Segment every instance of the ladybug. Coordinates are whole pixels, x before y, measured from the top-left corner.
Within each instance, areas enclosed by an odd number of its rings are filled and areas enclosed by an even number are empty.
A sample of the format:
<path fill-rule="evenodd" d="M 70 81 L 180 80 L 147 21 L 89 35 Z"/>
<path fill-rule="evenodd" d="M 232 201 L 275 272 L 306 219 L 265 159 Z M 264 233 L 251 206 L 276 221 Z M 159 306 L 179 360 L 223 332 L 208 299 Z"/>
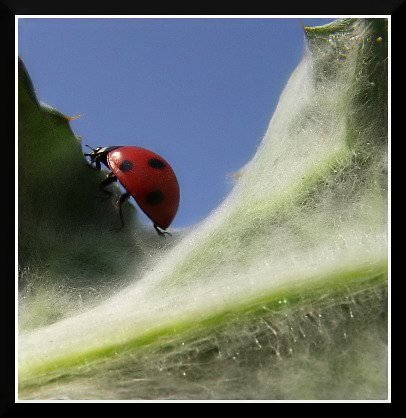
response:
<path fill-rule="evenodd" d="M 118 180 L 126 191 L 120 197 L 117 202 L 121 221 L 123 227 L 124 223 L 121 205 L 129 198 L 133 197 L 138 205 L 151 220 L 157 233 L 162 236 L 169 233 L 165 231 L 174 219 L 178 209 L 180 196 L 179 185 L 175 173 L 167 161 L 159 155 L 149 150 L 134 146 L 120 146 L 98 147 L 94 149 L 88 145 L 85 145 L 93 151 L 83 155 L 90 158 L 90 166 L 100 171 L 102 163 L 111 171 L 100 185 L 100 191 L 111 196 L 112 192 L 105 189 L 108 185 Z"/>

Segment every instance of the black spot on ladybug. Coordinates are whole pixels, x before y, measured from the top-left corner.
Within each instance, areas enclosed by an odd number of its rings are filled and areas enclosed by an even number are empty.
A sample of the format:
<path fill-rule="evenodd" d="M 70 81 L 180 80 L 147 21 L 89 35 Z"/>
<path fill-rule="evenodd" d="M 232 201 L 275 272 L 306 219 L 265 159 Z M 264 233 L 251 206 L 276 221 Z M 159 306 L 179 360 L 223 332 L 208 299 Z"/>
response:
<path fill-rule="evenodd" d="M 148 160 L 148 165 L 153 168 L 160 169 L 162 169 L 166 167 L 166 164 L 161 160 L 156 158 L 152 158 Z"/>
<path fill-rule="evenodd" d="M 124 172 L 130 171 L 133 167 L 133 163 L 132 162 L 128 160 L 124 160 L 121 164 L 120 166 L 120 170 Z"/>
<path fill-rule="evenodd" d="M 158 191 L 154 191 L 147 194 L 146 199 L 146 203 L 149 205 L 156 205 L 162 202 L 165 198 L 164 194 L 161 191 L 157 190 Z"/>

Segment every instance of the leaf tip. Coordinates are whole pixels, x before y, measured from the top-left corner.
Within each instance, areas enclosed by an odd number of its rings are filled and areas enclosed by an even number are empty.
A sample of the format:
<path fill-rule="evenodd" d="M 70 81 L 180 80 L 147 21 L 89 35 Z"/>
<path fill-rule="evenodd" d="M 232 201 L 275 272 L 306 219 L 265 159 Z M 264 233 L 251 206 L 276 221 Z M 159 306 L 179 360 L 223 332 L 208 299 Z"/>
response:
<path fill-rule="evenodd" d="M 65 114 L 66 119 L 70 122 L 71 121 L 73 121 L 80 118 L 83 115 L 79 114 L 77 115 L 69 117 L 71 116 L 66 116 Z"/>

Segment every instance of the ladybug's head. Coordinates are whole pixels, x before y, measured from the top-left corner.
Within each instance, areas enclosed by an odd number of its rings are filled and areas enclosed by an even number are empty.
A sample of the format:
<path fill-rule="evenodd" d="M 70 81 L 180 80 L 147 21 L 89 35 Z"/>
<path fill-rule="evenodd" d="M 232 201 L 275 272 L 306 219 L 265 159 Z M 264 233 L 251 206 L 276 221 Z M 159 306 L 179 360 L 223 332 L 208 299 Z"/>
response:
<path fill-rule="evenodd" d="M 107 154 L 111 151 L 115 149 L 119 148 L 122 146 L 117 146 L 101 147 L 93 148 L 86 144 L 85 146 L 91 149 L 92 153 L 84 153 L 85 157 L 90 157 L 90 163 L 94 163 L 96 166 L 96 168 L 100 169 L 100 163 L 102 163 L 108 167 L 107 162 Z"/>
<path fill-rule="evenodd" d="M 85 146 L 89 148 L 93 152 L 89 153 L 84 153 L 85 157 L 90 157 L 90 162 L 93 163 L 100 160 L 103 155 L 103 154 L 102 150 L 106 148 L 105 147 L 101 147 L 93 148 L 86 144 Z"/>

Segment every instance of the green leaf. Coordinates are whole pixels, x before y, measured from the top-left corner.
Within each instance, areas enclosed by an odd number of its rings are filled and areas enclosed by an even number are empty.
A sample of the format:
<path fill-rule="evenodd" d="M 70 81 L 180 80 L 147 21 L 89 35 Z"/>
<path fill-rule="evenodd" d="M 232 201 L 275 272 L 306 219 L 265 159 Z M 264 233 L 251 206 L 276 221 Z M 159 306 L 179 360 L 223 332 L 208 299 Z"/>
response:
<path fill-rule="evenodd" d="M 128 285 L 88 310 L 74 310 L 64 319 L 19 335 L 19 374 L 20 396 L 24 398 L 147 399 L 383 399 L 387 396 L 387 19 L 341 19 L 323 27 L 305 28 L 307 44 L 303 59 L 288 81 L 263 141 L 254 157 L 240 172 L 238 181 L 230 195 L 211 216 L 188 233 L 184 232 L 174 247 L 163 249 L 154 264 L 146 264 L 143 257 L 123 274 Z M 83 167 L 79 149 L 63 115 L 40 108 L 53 123 L 52 128 L 73 137 L 68 146 L 61 138 L 58 150 L 50 151 L 48 138 L 37 158 L 46 164 L 45 156 L 56 162 L 66 158 L 73 170 L 70 174 L 58 169 L 50 176 L 39 169 L 21 179 L 22 193 L 20 209 L 24 214 L 37 198 L 23 188 L 44 184 L 44 177 L 55 182 L 54 190 L 78 194 L 70 179 L 76 174 L 84 186 L 77 199 L 87 199 L 92 212 L 98 210 L 89 193 L 101 179 Z M 83 218 L 91 219 L 94 213 L 80 213 L 63 199 L 43 208 L 42 218 L 68 227 L 65 250 L 72 251 L 72 224 L 81 235 Z M 20 114 L 27 120 L 36 119 L 39 107 L 31 88 L 26 88 L 26 93 L 20 101 Z M 56 276 L 56 265 L 73 277 L 81 264 L 72 267 L 57 250 L 48 256 L 50 277 Z M 107 213 L 99 211 L 97 232 L 89 230 L 89 247 L 97 234 L 112 221 L 114 210 Z M 19 241 L 26 246 L 24 259 L 32 260 L 32 243 L 23 234 Z M 38 306 L 46 304 L 47 295 L 55 295 L 45 286 Z M 106 259 L 116 267 L 114 242 Z M 131 241 L 139 226 L 127 234 L 131 254 Z M 30 210 L 31 221 L 39 216 L 37 210 Z M 35 242 L 39 231 L 29 231 Z M 38 282 L 47 283 L 39 273 Z M 20 80 L 26 87 L 28 76 Z"/>

